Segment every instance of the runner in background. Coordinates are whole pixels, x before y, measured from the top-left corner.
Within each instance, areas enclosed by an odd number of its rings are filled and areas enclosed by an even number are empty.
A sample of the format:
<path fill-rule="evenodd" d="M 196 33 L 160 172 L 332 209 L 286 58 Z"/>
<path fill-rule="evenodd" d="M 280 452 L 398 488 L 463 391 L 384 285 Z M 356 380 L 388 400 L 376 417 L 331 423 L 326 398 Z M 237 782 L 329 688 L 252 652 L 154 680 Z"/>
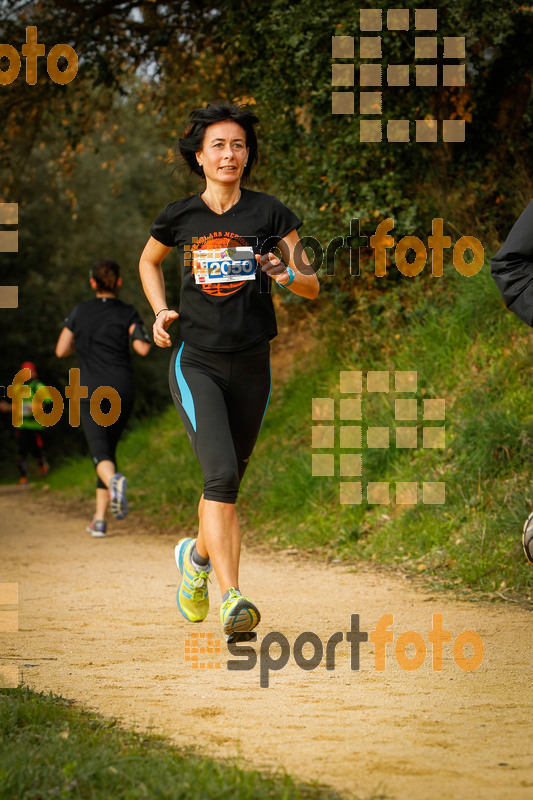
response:
<path fill-rule="evenodd" d="M 56 346 L 56 355 L 61 358 L 77 352 L 80 368 L 80 384 L 88 387 L 88 397 L 80 400 L 80 417 L 97 475 L 96 502 L 95 514 L 87 529 L 94 537 L 105 537 L 107 528 L 106 515 L 109 503 L 114 517 L 121 520 L 129 512 L 126 494 L 127 482 L 125 477 L 117 471 L 116 447 L 132 410 L 134 401 L 134 384 L 130 358 L 129 341 L 131 337 L 133 349 L 142 356 L 147 355 L 151 346 L 150 339 L 139 313 L 134 307 L 119 300 L 117 295 L 122 283 L 119 264 L 110 260 L 99 260 L 90 272 L 90 285 L 96 294 L 94 298 L 76 306 L 66 318 Z M 90 399 L 94 391 L 103 386 L 110 386 L 118 392 L 121 402 L 120 416 L 117 421 L 108 426 L 96 423 L 90 411 Z M 100 405 L 102 414 L 110 413 L 111 403 L 105 398 Z"/>
<path fill-rule="evenodd" d="M 14 430 L 18 449 L 18 466 L 20 473 L 19 483 L 22 485 L 28 483 L 28 470 L 27 457 L 29 452 L 37 461 L 41 475 L 45 476 L 50 469 L 45 455 L 42 436 L 44 426 L 35 419 L 32 408 L 32 400 L 38 389 L 45 388 L 45 384 L 38 380 L 37 370 L 34 363 L 29 361 L 21 364 L 20 369 L 28 369 L 32 372 L 30 379 L 18 387 L 30 386 L 31 393 L 29 397 L 22 397 L 22 424 Z M 0 411 L 11 412 L 12 408 L 11 404 L 0 400 Z M 43 400 L 45 406 L 51 401 L 51 397 L 47 396 Z"/>
<path fill-rule="evenodd" d="M 250 638 L 261 617 L 256 605 L 239 590 L 239 569 L 241 534 L 235 507 L 239 489 L 266 411 L 271 388 L 269 341 L 278 334 L 270 290 L 273 283 L 310 300 L 318 295 L 319 284 L 301 246 L 298 251 L 300 219 L 274 196 L 241 188 L 241 179 L 247 179 L 257 158 L 256 116 L 243 107 L 221 103 L 193 110 L 185 135 L 179 141 L 179 151 L 192 171 L 206 181 L 203 192 L 169 204 L 159 213 L 150 230 L 151 236 L 140 259 L 140 273 L 146 295 L 155 313 L 154 342 L 161 347 L 172 346 L 168 328 L 177 319 L 177 338 L 170 364 L 170 391 L 204 474 L 204 485 L 198 508 L 199 522 L 198 538 L 182 539 L 175 548 L 176 563 L 182 576 L 177 595 L 178 608 L 188 621 L 203 621 L 209 610 L 208 575 L 213 566 L 222 593 L 221 622 L 228 642 Z M 181 256 L 182 274 L 179 314 L 167 306 L 161 263 L 175 246 Z M 270 252 L 278 246 L 284 260 Z"/>
<path fill-rule="evenodd" d="M 533 328 L 533 200 L 523 212 L 511 230 L 501 248 L 491 261 L 491 274 L 501 294 L 506 306 L 521 319 Z M 525 555 L 529 562 L 533 564 L 533 511 L 524 524 L 522 536 L 522 542 Z"/>

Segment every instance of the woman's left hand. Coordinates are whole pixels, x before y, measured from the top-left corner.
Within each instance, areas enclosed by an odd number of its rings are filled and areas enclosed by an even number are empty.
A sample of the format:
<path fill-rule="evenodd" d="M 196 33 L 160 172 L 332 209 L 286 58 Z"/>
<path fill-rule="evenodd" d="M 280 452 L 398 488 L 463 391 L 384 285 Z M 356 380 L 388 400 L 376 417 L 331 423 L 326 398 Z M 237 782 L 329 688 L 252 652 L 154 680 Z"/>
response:
<path fill-rule="evenodd" d="M 283 285 L 289 282 L 290 278 L 286 265 L 276 256 L 271 252 L 264 255 L 255 254 L 256 260 L 260 263 L 262 271 L 264 272 L 281 285 Z"/>

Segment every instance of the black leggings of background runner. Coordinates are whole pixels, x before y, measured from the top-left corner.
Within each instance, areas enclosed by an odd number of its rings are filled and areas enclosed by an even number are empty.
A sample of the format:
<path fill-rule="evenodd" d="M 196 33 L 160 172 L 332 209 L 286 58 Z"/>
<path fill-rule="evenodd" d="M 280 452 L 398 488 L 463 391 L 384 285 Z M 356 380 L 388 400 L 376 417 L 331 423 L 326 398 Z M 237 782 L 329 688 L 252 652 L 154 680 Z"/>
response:
<path fill-rule="evenodd" d="M 30 452 L 37 460 L 40 467 L 45 463 L 45 457 L 42 438 L 40 432 L 36 430 L 21 428 L 15 431 L 15 436 L 17 440 L 18 448 L 18 463 L 20 472 L 22 477 L 27 477 L 27 456 Z"/>
<path fill-rule="evenodd" d="M 99 425 L 93 418 L 90 412 L 90 402 L 80 401 L 80 418 L 87 440 L 91 456 L 95 466 L 101 461 L 108 460 L 115 464 L 115 471 L 118 471 L 116 456 L 116 447 L 133 408 L 133 400 L 125 400 L 121 398 L 121 409 L 119 418 L 115 423 L 107 427 Z M 110 409 L 110 401 L 104 397 L 100 406 L 102 414 L 108 413 Z M 97 488 L 107 488 L 101 479 L 97 476 Z"/>

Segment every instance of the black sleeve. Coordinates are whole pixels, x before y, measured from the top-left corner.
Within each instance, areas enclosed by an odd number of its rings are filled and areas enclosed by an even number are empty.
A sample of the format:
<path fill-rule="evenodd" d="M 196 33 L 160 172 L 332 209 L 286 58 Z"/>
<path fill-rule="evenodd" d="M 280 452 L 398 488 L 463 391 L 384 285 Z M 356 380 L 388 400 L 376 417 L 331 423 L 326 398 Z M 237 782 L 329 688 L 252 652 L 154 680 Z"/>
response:
<path fill-rule="evenodd" d="M 150 235 L 165 246 L 174 247 L 175 243 L 168 212 L 169 208 L 168 204 L 158 215 L 154 221 L 150 229 Z"/>
<path fill-rule="evenodd" d="M 138 339 L 150 343 L 152 342 L 142 319 L 136 308 L 132 307 L 132 312 L 128 322 L 128 330 L 132 323 L 136 324 L 131 335 L 132 340 Z"/>
<path fill-rule="evenodd" d="M 491 274 L 501 294 L 506 306 L 521 319 L 533 328 L 533 200 L 523 212 L 511 230 L 501 248 L 491 261 Z"/>
<path fill-rule="evenodd" d="M 77 305 L 64 320 L 63 325 L 74 333 L 75 331 L 75 321 L 77 309 Z"/>
<path fill-rule="evenodd" d="M 276 236 L 281 239 L 294 229 L 298 229 L 303 223 L 291 210 L 274 196 L 270 212 L 270 221 L 271 231 L 270 235 Z"/>

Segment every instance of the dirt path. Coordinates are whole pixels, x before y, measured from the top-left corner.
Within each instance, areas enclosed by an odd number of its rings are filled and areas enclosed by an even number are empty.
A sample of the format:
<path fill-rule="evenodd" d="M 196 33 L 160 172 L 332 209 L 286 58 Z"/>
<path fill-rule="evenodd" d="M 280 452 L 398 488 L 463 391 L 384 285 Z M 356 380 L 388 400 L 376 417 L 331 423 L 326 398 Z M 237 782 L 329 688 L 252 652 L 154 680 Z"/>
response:
<path fill-rule="evenodd" d="M 200 655 L 206 669 L 194 669 L 184 650 L 192 634 L 210 633 L 220 637 L 218 588 L 212 588 L 212 609 L 204 624 L 192 626 L 184 622 L 175 605 L 177 574 L 172 555 L 177 536 L 152 536 L 136 528 L 135 517 L 113 524 L 107 540 L 94 540 L 85 531 L 86 515 L 68 516 L 51 510 L 29 492 L 0 495 L 1 556 L 0 581 L 19 584 L 19 632 L 0 633 L 1 665 L 18 665 L 24 682 L 39 690 L 53 690 L 101 712 L 167 734 L 177 743 L 197 746 L 206 756 L 239 758 L 240 764 L 281 768 L 300 778 L 319 781 L 364 797 L 377 789 L 398 800 L 472 798 L 517 800 L 533 797 L 532 616 L 527 610 L 484 604 L 473 604 L 422 594 L 400 578 L 369 572 L 350 572 L 345 566 L 314 564 L 290 555 L 271 555 L 253 550 L 244 551 L 241 587 L 251 593 L 263 613 L 258 645 L 270 630 L 284 633 L 291 646 L 300 632 L 315 631 L 325 643 L 333 632 L 350 630 L 350 614 L 360 614 L 361 630 L 372 631 L 382 614 L 393 613 L 394 643 L 402 632 L 418 631 L 428 646 L 427 658 L 418 671 L 405 671 L 396 661 L 394 644 L 388 644 L 385 671 L 375 670 L 373 643 L 362 643 L 360 671 L 350 669 L 350 646 L 345 640 L 337 646 L 335 670 L 326 670 L 324 662 L 312 672 L 299 669 L 292 656 L 284 670 L 270 673 L 270 688 L 260 688 L 260 669 L 229 671 L 224 641 L 221 654 Z M 453 640 L 464 630 L 475 630 L 484 642 L 484 661 L 475 671 L 462 671 L 454 661 L 451 644 L 444 644 L 443 671 L 433 671 L 428 635 L 434 613 L 441 613 Z M 271 656 L 278 659 L 280 648 L 272 644 Z M 308 644 L 303 655 L 310 657 L 313 649 Z M 467 644 L 465 657 L 474 652 Z"/>

